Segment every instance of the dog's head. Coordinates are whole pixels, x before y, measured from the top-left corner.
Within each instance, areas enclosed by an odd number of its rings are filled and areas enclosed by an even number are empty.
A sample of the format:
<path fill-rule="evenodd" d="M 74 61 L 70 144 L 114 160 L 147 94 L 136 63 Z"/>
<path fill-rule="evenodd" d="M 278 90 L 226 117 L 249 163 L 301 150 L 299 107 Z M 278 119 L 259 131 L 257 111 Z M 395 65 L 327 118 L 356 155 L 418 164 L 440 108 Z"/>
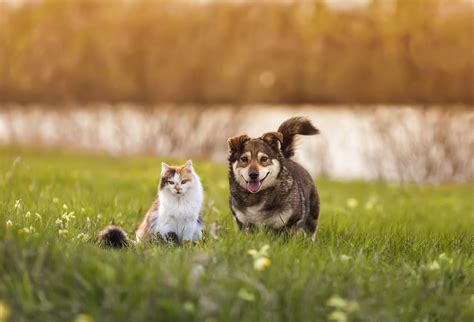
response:
<path fill-rule="evenodd" d="M 237 136 L 229 138 L 227 142 L 229 150 L 229 160 L 233 174 L 237 182 L 251 193 L 256 193 L 274 185 L 281 168 L 280 160 L 282 156 L 281 151 L 281 146 L 283 139 L 283 135 L 279 132 L 271 132 L 263 134 L 260 138 L 253 139 L 246 135 Z"/>

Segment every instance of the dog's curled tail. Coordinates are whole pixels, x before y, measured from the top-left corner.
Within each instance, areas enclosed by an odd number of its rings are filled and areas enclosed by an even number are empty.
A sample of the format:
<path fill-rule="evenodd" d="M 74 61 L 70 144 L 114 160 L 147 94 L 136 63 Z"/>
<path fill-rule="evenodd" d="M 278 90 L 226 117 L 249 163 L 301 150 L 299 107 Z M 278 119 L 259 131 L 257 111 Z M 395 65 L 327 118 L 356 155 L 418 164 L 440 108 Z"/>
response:
<path fill-rule="evenodd" d="M 124 248 L 129 246 L 130 242 L 125 231 L 121 228 L 116 226 L 110 225 L 98 234 L 98 242 L 99 246 L 106 248 L 115 248 L 119 249 Z"/>
<path fill-rule="evenodd" d="M 289 119 L 284 122 L 279 126 L 278 131 L 283 134 L 283 142 L 281 148 L 283 155 L 287 158 L 291 158 L 295 153 L 295 135 L 314 135 L 320 133 L 320 131 L 312 125 L 312 124 L 307 118 L 303 117 L 294 117 Z"/>

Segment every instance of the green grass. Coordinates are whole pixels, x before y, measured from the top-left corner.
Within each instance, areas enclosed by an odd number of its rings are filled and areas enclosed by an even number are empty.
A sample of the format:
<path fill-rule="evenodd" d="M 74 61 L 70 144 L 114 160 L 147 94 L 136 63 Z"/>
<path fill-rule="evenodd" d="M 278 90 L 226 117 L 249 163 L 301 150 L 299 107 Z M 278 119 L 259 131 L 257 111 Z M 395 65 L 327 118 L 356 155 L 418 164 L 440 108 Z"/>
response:
<path fill-rule="evenodd" d="M 113 221 L 132 233 L 155 195 L 161 160 L 156 158 L 116 158 L 101 156 L 87 156 L 57 151 L 44 152 L 3 147 L 0 152 L 0 321 L 5 310 L 11 312 L 8 321 L 179 321 L 326 321 L 329 317 L 357 321 L 472 321 L 474 317 L 473 186 L 447 186 L 399 187 L 391 184 L 317 180 L 322 204 L 318 239 L 315 244 L 299 235 L 287 241 L 264 232 L 246 234 L 235 231 L 227 204 L 228 192 L 225 165 L 195 162 L 195 166 L 202 179 L 206 194 L 203 218 L 206 225 L 206 240 L 197 245 L 140 247 L 122 251 L 101 250 L 92 242 L 97 232 Z M 268 256 L 272 265 L 263 271 L 255 271 L 248 249 L 259 249 L 266 244 L 270 245 Z M 66 227 L 56 224 L 57 218 L 74 211 Z"/>

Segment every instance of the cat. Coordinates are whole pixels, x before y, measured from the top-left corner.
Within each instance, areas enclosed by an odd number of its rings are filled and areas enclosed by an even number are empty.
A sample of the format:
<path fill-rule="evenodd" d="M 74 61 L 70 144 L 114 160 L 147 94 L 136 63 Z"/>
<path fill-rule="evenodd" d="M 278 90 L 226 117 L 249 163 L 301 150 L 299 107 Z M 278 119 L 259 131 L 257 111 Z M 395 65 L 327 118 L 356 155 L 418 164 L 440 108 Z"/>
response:
<path fill-rule="evenodd" d="M 199 177 L 193 168 L 192 161 L 188 160 L 183 166 L 172 166 L 162 163 L 162 169 L 157 197 L 146 214 L 142 222 L 136 231 L 136 238 L 134 242 L 130 241 L 124 230 L 119 227 L 114 226 L 110 226 L 99 234 L 99 243 L 106 247 L 122 248 L 127 246 L 131 243 L 150 242 L 156 237 L 172 243 L 179 243 L 182 241 L 189 241 L 196 242 L 202 239 L 202 232 L 203 226 L 200 214 L 204 193 Z"/>

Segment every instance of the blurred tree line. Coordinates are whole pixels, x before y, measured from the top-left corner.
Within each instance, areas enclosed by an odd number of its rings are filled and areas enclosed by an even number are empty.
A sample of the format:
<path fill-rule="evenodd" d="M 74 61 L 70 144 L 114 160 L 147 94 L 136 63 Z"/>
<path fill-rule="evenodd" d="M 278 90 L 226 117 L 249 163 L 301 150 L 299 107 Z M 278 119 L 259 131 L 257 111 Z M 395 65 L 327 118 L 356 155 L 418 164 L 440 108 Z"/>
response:
<path fill-rule="evenodd" d="M 327 5 L 324 1 L 264 2 L 211 2 L 131 0 L 124 1 L 91 0 L 44 0 L 13 5 L 8 2 L 0 2 L 0 102 L 42 102 L 46 103 L 116 101 L 144 103 L 170 102 L 207 104 L 264 102 L 271 103 L 473 103 L 474 48 L 473 4 L 468 0 L 371 0 L 367 6 L 339 9 Z"/>

